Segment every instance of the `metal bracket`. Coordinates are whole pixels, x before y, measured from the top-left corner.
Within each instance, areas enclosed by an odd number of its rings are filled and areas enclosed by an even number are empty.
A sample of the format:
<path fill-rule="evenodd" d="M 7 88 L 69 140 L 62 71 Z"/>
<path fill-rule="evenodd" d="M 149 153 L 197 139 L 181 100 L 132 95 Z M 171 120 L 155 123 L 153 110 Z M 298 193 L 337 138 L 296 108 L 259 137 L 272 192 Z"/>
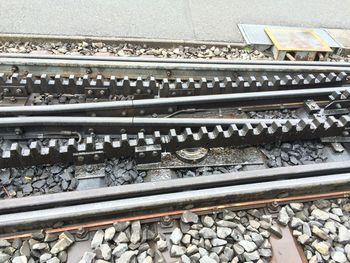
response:
<path fill-rule="evenodd" d="M 142 146 L 135 147 L 135 159 L 137 164 L 159 162 L 161 161 L 161 152 L 162 148 L 161 145 L 157 144 L 156 145 L 152 145 Z"/>
<path fill-rule="evenodd" d="M 94 151 L 90 152 L 78 152 L 73 154 L 73 162 L 78 165 L 88 164 L 95 163 L 100 163 L 102 159 L 103 160 L 105 159 L 104 152 L 105 151 Z"/>
<path fill-rule="evenodd" d="M 318 113 L 321 109 L 317 103 L 313 100 L 308 100 L 304 102 L 304 108 L 308 114 L 313 114 Z"/>
<path fill-rule="evenodd" d="M 2 85 L 4 86 L 0 86 L 0 93 L 1 91 L 4 95 L 4 97 L 26 97 L 28 96 L 28 92 L 25 85 Z"/>
<path fill-rule="evenodd" d="M 93 87 L 89 86 L 91 87 L 85 87 L 85 94 L 87 98 L 108 98 L 110 94 L 110 91 L 108 87 Z"/>

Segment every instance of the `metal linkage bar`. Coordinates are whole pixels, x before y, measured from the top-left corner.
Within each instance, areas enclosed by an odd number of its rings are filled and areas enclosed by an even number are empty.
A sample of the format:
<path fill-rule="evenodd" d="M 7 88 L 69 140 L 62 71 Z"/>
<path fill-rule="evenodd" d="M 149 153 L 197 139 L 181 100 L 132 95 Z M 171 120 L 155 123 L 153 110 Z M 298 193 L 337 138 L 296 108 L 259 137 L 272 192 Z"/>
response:
<path fill-rule="evenodd" d="M 322 73 L 316 75 L 312 74 L 300 74 L 293 76 L 289 74 L 285 75 L 276 75 L 269 77 L 267 75 L 231 78 L 227 77 L 221 80 L 217 76 L 212 79 L 202 78 L 198 81 L 191 78 L 187 80 L 182 80 L 179 78 L 173 80 L 166 78 L 160 81 L 156 81 L 154 77 L 147 79 L 140 77 L 132 80 L 127 76 L 119 80 L 115 75 L 108 78 L 103 78 L 101 74 L 95 78 L 91 78 L 87 75 L 80 77 L 72 75 L 66 78 L 58 75 L 51 78 L 44 74 L 37 78 L 30 74 L 22 79 L 17 72 L 11 75 L 0 73 L 0 92 L 6 97 L 22 97 L 33 93 L 44 94 L 83 94 L 88 98 L 103 98 L 107 99 L 111 96 L 116 95 L 121 95 L 126 96 L 133 95 L 137 98 L 151 98 L 155 96 L 166 97 L 220 94 L 276 90 L 287 89 L 296 89 L 308 87 L 329 87 L 343 84 L 347 79 L 347 74 L 343 72 L 336 73 L 332 72 L 326 75 Z"/>
<path fill-rule="evenodd" d="M 333 88 L 289 90 L 277 91 L 250 92 L 230 94 L 223 94 L 169 98 L 147 99 L 138 100 L 118 101 L 57 105 L 25 106 L 14 106 L 0 107 L 0 117 L 6 117 L 22 115 L 27 116 L 69 115 L 92 116 L 104 116 L 123 117 L 127 116 L 132 117 L 150 115 L 157 113 L 169 114 L 183 109 L 196 108 L 206 109 L 216 107 L 231 107 L 252 106 L 269 104 L 302 102 L 306 99 L 322 100 L 329 100 L 328 96 L 335 92 L 341 92 L 347 90 L 347 87 L 333 87 Z"/>
<path fill-rule="evenodd" d="M 340 136 L 349 127 L 350 121 L 350 116 L 346 115 L 337 119 L 333 117 L 329 117 L 326 119 L 314 118 L 306 121 L 302 120 L 295 123 L 288 121 L 283 124 L 277 121 L 269 124 L 262 122 L 256 125 L 244 124 L 240 129 L 235 123 L 225 127 L 218 125 L 213 128 L 204 126 L 197 128 L 195 132 L 190 128 L 185 128 L 183 132 L 178 132 L 174 129 L 170 129 L 168 134 L 161 133 L 160 131 L 154 131 L 151 135 L 141 131 L 137 135 L 123 134 L 115 138 L 108 135 L 103 138 L 91 136 L 87 137 L 84 141 L 79 143 L 74 139 L 63 141 L 53 139 L 44 145 L 41 141 L 34 141 L 29 144 L 17 142 L 13 143 L 8 149 L 2 150 L 0 161 L 0 168 L 37 165 L 42 164 L 65 163 L 75 163 L 80 164 L 87 163 L 102 162 L 108 158 L 120 158 L 134 156 L 138 163 L 156 162 L 160 161 L 161 151 L 173 152 L 185 148 L 206 147 L 208 148 L 230 146 L 257 145 L 270 142 L 299 140 L 308 139 L 314 139 L 323 137 Z"/>

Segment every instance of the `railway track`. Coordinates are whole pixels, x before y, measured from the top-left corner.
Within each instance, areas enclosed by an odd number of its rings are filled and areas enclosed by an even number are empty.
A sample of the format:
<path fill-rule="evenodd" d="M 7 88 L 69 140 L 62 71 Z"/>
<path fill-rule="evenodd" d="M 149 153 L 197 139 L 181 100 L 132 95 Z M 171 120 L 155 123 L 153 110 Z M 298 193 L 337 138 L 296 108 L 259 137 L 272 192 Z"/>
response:
<path fill-rule="evenodd" d="M 0 240 L 0 262 L 23 260 L 34 262 L 148 262 L 259 262 L 281 262 L 278 238 L 293 238 L 287 227 L 294 229 L 293 235 L 303 247 L 305 254 L 298 252 L 298 246 L 290 244 L 294 263 L 308 259 L 327 261 L 344 255 L 348 226 L 349 162 L 348 146 L 349 138 L 349 65 L 329 63 L 247 62 L 164 60 L 131 58 L 122 59 L 56 56 L 1 55 L 0 60 L 0 119 L 0 178 L 1 188 L 0 231 L 4 240 Z M 322 224 L 334 222 L 338 237 L 331 237 L 333 229 L 326 231 Z M 308 219 L 301 216 L 301 211 L 311 214 L 318 223 L 311 224 Z M 119 182 L 117 186 L 103 187 L 108 177 Z M 333 242 L 341 244 L 343 252 L 329 249 Z M 335 199 L 322 208 L 319 199 Z M 35 196 L 46 192 L 44 185 L 58 193 Z M 307 232 L 305 224 L 311 225 L 311 234 Z M 319 252 L 328 245 L 328 254 Z M 22 247 L 26 242 L 30 245 L 26 251 Z M 158 173 L 163 179 L 152 179 Z M 199 168 L 202 176 L 196 176 Z M 315 229 L 315 225 L 327 235 Z"/>

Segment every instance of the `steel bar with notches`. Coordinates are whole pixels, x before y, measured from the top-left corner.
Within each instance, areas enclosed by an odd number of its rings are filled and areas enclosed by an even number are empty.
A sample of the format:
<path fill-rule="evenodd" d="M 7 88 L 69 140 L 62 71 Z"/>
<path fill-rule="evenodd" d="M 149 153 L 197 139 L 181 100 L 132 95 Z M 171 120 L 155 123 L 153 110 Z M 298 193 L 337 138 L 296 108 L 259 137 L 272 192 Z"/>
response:
<path fill-rule="evenodd" d="M 223 94 L 247 92 L 313 88 L 324 88 L 346 84 L 348 77 L 347 73 L 343 72 L 328 72 L 330 73 L 306 74 L 300 74 L 296 75 L 286 74 L 277 74 L 270 76 L 266 74 L 251 75 L 247 77 L 238 76 L 234 78 L 230 77 L 221 78 L 217 77 L 210 79 L 203 77 L 197 80 L 191 77 L 186 80 L 179 78 L 174 79 L 166 78 L 159 80 L 152 76 L 148 78 L 138 77 L 133 79 L 126 76 L 118 79 L 115 75 L 108 78 L 99 75 L 95 78 L 91 78 L 90 75 L 62 77 L 59 75 L 50 76 L 43 74 L 37 77 L 29 73 L 22 77 L 17 73 L 8 74 L 0 73 L 0 92 L 6 98 L 23 98 L 27 97 L 34 98 L 41 94 L 51 95 L 60 94 L 79 96 L 80 100 L 84 99 L 88 101 L 92 99 L 103 100 L 108 100 L 116 96 L 131 96 L 135 99 L 162 97 L 192 96 L 201 95 Z"/>
<path fill-rule="evenodd" d="M 208 127 L 204 125 L 194 129 L 184 126 L 183 132 L 175 129 L 169 129 L 167 133 L 155 130 L 150 133 L 142 132 L 135 134 L 128 134 L 124 133 L 114 137 L 110 135 L 102 137 L 91 135 L 78 142 L 74 138 L 63 140 L 52 139 L 44 143 L 40 140 L 34 140 L 28 145 L 28 141 L 22 142 L 18 140 L 9 145 L 8 149 L 2 149 L 0 163 L 1 168 L 9 167 L 28 166 L 43 164 L 66 163 L 74 163 L 78 164 L 100 162 L 110 158 L 121 158 L 134 156 L 138 163 L 159 162 L 162 152 L 175 152 L 181 149 L 200 147 L 212 148 L 216 147 L 258 145 L 270 142 L 318 139 L 324 137 L 341 136 L 348 130 L 350 123 L 350 116 L 344 115 L 337 118 L 332 116 L 325 118 L 312 117 L 311 119 L 285 122 L 276 121 L 258 122 L 253 125 L 248 123 L 242 126 L 242 121 L 236 125 L 234 118 L 231 124 L 216 125 L 213 119 Z"/>

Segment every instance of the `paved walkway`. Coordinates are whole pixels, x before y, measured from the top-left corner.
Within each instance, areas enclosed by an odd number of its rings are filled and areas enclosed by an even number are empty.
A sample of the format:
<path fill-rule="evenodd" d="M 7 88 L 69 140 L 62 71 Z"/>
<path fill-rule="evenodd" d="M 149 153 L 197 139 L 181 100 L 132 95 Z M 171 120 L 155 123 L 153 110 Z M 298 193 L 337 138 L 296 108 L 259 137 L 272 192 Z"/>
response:
<path fill-rule="evenodd" d="M 216 41 L 243 42 L 237 24 L 241 23 L 313 27 L 338 28 L 350 29 L 350 0 L 240 0 L 139 0 L 29 0 L 18 0 L 14 1 L 0 0 L 0 33 L 40 34 L 93 36 L 146 38 L 182 40 L 203 40 Z"/>

